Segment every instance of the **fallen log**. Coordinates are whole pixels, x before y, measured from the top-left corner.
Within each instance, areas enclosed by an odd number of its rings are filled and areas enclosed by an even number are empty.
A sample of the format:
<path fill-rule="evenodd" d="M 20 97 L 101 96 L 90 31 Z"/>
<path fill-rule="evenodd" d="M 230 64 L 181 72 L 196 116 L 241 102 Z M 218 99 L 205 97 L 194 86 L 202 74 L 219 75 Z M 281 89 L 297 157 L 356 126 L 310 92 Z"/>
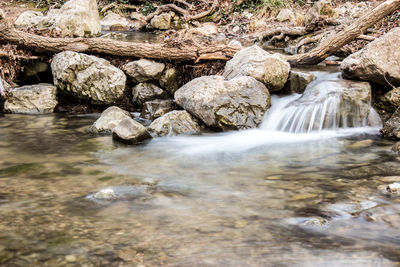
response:
<path fill-rule="evenodd" d="M 313 50 L 307 53 L 294 56 L 288 56 L 287 59 L 292 66 L 303 65 L 310 65 L 317 64 L 337 51 L 342 47 L 354 40 L 361 35 L 370 27 L 382 19 L 391 14 L 400 8 L 400 0 L 387 0 L 362 16 L 353 23 L 342 30 L 327 37 Z"/>
<path fill-rule="evenodd" d="M 161 44 L 137 43 L 120 41 L 103 38 L 54 38 L 41 36 L 21 31 L 16 29 L 5 22 L 0 20 L 0 42 L 18 45 L 20 47 L 39 53 L 56 53 L 69 50 L 70 51 L 108 55 L 164 60 L 187 61 L 210 60 L 217 58 L 220 59 L 230 59 L 239 49 L 230 46 L 222 45 L 211 45 L 201 46 L 191 45 L 184 42 L 177 44 L 170 45 L 167 43 Z"/>

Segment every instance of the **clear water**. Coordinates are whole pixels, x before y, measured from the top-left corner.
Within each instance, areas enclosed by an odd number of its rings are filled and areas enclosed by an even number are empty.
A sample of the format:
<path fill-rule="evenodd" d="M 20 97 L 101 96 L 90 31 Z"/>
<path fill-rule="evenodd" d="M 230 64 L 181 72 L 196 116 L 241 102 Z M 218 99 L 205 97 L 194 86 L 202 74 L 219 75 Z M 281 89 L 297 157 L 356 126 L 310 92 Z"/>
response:
<path fill-rule="evenodd" d="M 98 115 L 74 116 L 38 116 L 6 115 L 0 118 L 0 265 L 9 266 L 286 266 L 398 266 L 400 261 L 400 197 L 396 194 L 390 195 L 385 192 L 386 185 L 400 180 L 400 158 L 390 151 L 392 141 L 382 140 L 378 134 L 379 126 L 324 131 L 307 134 L 294 134 L 261 129 L 232 133 L 160 138 L 139 146 L 127 146 L 113 142 L 109 136 L 95 136 L 85 132 Z"/>

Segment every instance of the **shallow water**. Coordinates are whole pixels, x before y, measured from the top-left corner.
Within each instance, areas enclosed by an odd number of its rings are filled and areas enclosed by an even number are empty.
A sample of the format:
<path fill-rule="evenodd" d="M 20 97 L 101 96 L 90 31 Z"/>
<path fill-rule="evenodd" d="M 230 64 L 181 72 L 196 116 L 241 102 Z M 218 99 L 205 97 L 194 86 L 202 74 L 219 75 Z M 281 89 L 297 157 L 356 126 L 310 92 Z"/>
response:
<path fill-rule="evenodd" d="M 400 164 L 400 158 L 390 152 L 391 142 L 380 139 L 375 128 L 370 128 L 310 135 L 296 135 L 258 130 L 193 137 L 160 138 L 144 145 L 130 147 L 113 142 L 109 136 L 92 136 L 85 131 L 96 116 L 38 116 L 6 115 L 0 118 L 0 265 L 11 266 L 161 266 L 397 266 L 400 261 L 400 198 L 396 195 L 387 195 L 380 187 L 399 180 Z M 107 198 L 107 192 L 113 192 L 113 197 Z"/>

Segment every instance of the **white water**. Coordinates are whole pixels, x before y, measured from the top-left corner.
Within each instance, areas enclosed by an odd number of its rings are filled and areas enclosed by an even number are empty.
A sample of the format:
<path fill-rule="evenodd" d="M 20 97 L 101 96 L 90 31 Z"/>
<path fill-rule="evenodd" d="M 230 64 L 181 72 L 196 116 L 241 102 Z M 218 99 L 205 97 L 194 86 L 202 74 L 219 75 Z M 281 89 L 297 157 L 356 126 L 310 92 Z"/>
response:
<path fill-rule="evenodd" d="M 157 139 L 151 142 L 150 147 L 163 145 L 165 149 L 171 149 L 177 152 L 187 154 L 200 154 L 226 152 L 240 152 L 266 145 L 272 146 L 292 143 L 307 142 L 363 134 L 378 134 L 381 127 L 381 121 L 378 115 L 370 105 L 358 107 L 350 106 L 354 103 L 341 102 L 340 94 L 342 89 L 334 82 L 340 80 L 340 73 L 312 72 L 318 79 L 310 84 L 303 95 L 295 94 L 283 97 L 271 96 L 272 106 L 266 114 L 263 122 L 258 129 L 247 130 L 235 132 L 198 136 L 182 136 Z M 359 112 L 362 108 L 369 110 L 366 115 Z M 347 127 L 348 120 L 353 127 Z M 350 118 L 361 118 L 356 120 L 350 121 Z M 359 105 L 366 105 L 364 102 Z"/>

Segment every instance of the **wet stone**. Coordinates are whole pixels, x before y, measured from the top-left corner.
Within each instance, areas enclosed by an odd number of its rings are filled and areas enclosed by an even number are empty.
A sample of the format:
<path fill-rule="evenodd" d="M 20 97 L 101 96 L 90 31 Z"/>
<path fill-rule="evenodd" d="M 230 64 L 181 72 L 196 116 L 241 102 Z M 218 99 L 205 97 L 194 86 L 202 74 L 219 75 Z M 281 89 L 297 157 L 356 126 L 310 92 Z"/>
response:
<path fill-rule="evenodd" d="M 148 120 L 154 120 L 175 109 L 176 109 L 176 105 L 174 101 L 173 100 L 169 100 L 155 99 L 157 100 L 149 101 L 145 102 L 141 113 L 141 117 Z"/>

